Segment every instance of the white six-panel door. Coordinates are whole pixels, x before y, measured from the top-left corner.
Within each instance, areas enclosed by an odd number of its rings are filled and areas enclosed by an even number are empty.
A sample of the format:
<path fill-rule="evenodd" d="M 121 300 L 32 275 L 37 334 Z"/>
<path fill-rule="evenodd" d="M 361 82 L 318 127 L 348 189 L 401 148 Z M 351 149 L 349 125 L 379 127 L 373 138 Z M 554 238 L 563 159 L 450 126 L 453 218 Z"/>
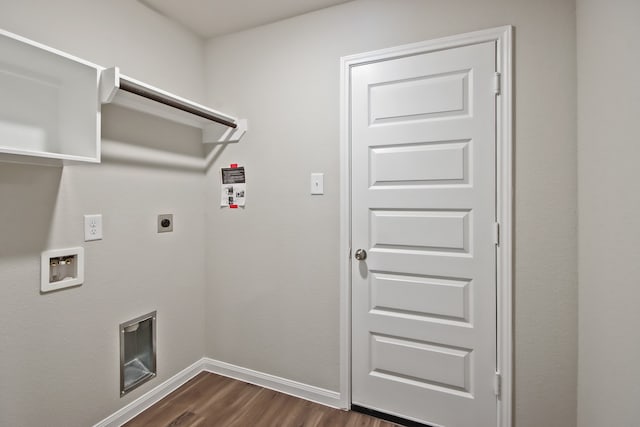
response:
<path fill-rule="evenodd" d="M 353 254 L 360 248 L 367 252 L 365 260 L 352 259 L 352 404 L 437 426 L 454 427 L 492 427 L 497 425 L 497 399 L 494 388 L 496 365 L 496 119 L 494 81 L 496 66 L 496 45 L 493 41 L 352 66 L 350 75 L 351 99 L 351 222 Z"/>

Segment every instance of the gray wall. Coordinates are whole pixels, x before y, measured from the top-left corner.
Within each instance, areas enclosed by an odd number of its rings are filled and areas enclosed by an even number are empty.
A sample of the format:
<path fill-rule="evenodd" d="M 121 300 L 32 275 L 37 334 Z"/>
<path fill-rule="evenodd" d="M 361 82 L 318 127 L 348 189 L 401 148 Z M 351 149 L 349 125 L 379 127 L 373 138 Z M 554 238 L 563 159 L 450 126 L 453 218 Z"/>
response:
<path fill-rule="evenodd" d="M 202 357 L 204 353 L 204 241 L 201 231 L 204 227 L 203 172 L 171 167 L 173 158 L 202 158 L 202 149 L 197 132 L 113 107 L 103 109 L 103 142 L 106 154 L 103 164 L 57 168 L 0 163 L 0 426 L 85 426 L 93 424 Z M 133 1 L 1 1 L 0 6 L 0 27 L 106 66 L 118 64 L 123 72 L 182 95 L 200 99 L 204 85 L 203 42 Z M 119 361 L 118 324 L 152 310 L 158 310 L 158 377 L 121 399 L 119 395 Z M 40 295 L 40 251 L 71 246 L 85 246 L 86 280 L 81 287 Z M 104 241 L 83 242 L 83 213 L 103 213 Z M 155 214 L 168 212 L 175 213 L 175 233 L 156 235 Z M 143 152 L 148 159 L 165 158 L 169 161 L 163 166 L 114 159 L 130 159 L 128 151 Z"/>
<path fill-rule="evenodd" d="M 640 207 L 640 188 L 636 174 L 640 155 L 637 132 L 640 115 L 640 85 L 637 71 L 640 66 L 640 51 L 637 44 L 640 39 L 640 3 L 636 0 L 578 0 L 578 73 L 579 245 L 580 304 L 579 321 L 579 393 L 578 418 L 580 427 L 613 426 L 625 427 L 639 425 L 640 378 L 638 326 L 640 322 L 640 287 L 638 281 L 640 274 L 640 224 L 637 218 Z"/>
<path fill-rule="evenodd" d="M 517 427 L 542 426 L 574 427 L 576 414 L 577 341 L 575 5 L 572 0 L 518 1 L 496 0 L 486 1 L 362 0 L 209 41 L 206 48 L 209 103 L 250 119 L 250 130 L 243 142 L 223 149 L 208 177 L 207 192 L 208 231 L 207 354 L 216 359 L 336 391 L 339 385 L 339 285 L 338 281 L 339 161 L 339 56 L 507 24 L 515 24 L 515 126 L 516 200 L 515 213 L 515 415 Z M 219 209 L 219 167 L 235 162 L 247 165 L 248 197 L 246 210 L 234 211 Z M 325 172 L 325 196 L 309 196 L 309 173 Z"/>
<path fill-rule="evenodd" d="M 103 124 L 104 164 L 58 168 L 0 164 L 0 342 L 0 425 L 88 425 L 103 418 L 205 354 L 216 359 L 334 391 L 339 388 L 338 262 L 339 56 L 507 24 L 516 26 L 516 119 L 515 412 L 516 426 L 576 426 L 577 311 L 575 13 L 573 0 L 488 0 L 484 1 L 362 0 L 214 40 L 206 44 L 133 1 L 0 1 L 0 27 L 104 65 L 118 64 L 125 74 L 250 119 L 250 131 L 241 143 L 216 150 L 216 163 L 207 176 L 187 166 L 203 155 L 197 132 L 117 108 L 105 108 Z M 159 312 L 160 377 L 123 399 L 118 398 L 117 324 L 154 308 Z M 43 249 L 85 245 L 87 257 L 87 279 L 82 287 L 45 295 L 39 295 L 39 255 Z M 248 202 L 246 210 L 220 210 L 218 168 L 233 161 L 248 166 Z M 98 212 L 104 214 L 105 240 L 82 242 L 82 214 Z M 581 356 L 583 384 L 594 386 L 600 379 L 591 369 L 604 370 L 604 354 L 597 353 L 594 360 Z M 166 212 L 176 214 L 176 231 L 170 235 L 156 235 L 154 215 Z M 309 196 L 309 172 L 325 172 L 325 196 Z M 602 287 L 592 286 L 596 291 L 586 302 L 588 308 L 605 296 Z M 581 385 L 584 418 L 594 400 Z M 583 271 L 602 257 L 598 252 L 580 264 Z M 599 6 L 584 7 L 595 20 Z M 131 153 L 142 153 L 146 161 L 131 160 Z M 594 161 L 607 153 L 602 149 L 589 157 Z M 594 121 L 601 110 L 582 117 Z M 584 325 L 599 318 L 582 316 Z M 583 349 L 593 350 L 583 336 Z M 594 71 L 599 58 L 589 60 Z M 587 122 L 580 129 L 591 133 Z M 607 313 L 614 314 L 615 301 Z"/>

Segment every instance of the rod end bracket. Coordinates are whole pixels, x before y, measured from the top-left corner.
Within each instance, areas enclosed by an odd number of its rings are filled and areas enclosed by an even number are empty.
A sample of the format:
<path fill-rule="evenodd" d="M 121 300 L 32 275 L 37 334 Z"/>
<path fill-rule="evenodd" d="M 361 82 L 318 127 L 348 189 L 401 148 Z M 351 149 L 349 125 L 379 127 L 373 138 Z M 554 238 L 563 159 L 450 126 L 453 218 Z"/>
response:
<path fill-rule="evenodd" d="M 118 67 L 113 67 L 102 70 L 100 74 L 99 90 L 100 96 L 100 100 L 102 104 L 111 103 L 113 100 L 120 87 L 120 73 Z"/>
<path fill-rule="evenodd" d="M 235 143 L 240 141 L 240 140 L 248 130 L 248 123 L 247 119 L 238 119 L 236 122 L 237 128 L 229 128 L 220 136 L 220 125 L 208 125 L 203 128 L 203 143 Z"/>

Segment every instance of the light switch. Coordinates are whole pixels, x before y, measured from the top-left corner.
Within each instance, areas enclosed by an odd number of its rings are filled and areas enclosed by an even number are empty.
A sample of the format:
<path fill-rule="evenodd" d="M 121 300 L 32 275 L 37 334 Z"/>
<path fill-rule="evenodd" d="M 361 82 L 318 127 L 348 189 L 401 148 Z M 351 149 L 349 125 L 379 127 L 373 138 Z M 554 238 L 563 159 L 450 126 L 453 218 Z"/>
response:
<path fill-rule="evenodd" d="M 314 195 L 320 195 L 324 194 L 323 187 L 323 182 L 324 174 L 322 173 L 312 173 L 311 176 L 311 194 Z"/>
<path fill-rule="evenodd" d="M 102 221 L 102 214 L 96 214 L 94 215 L 84 215 L 84 231 L 85 241 L 100 240 L 103 238 Z"/>

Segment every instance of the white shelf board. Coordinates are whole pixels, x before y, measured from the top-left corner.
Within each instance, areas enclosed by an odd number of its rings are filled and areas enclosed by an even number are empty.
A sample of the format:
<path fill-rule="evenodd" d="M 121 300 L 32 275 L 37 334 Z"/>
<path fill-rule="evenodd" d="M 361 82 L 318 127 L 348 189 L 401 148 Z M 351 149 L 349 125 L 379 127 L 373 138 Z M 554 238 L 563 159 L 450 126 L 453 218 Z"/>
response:
<path fill-rule="evenodd" d="M 55 49 L 0 29 L 0 50 L 4 53 L 0 58 L 0 101 L 0 161 L 7 162 L 57 165 L 79 162 L 100 163 L 100 109 L 97 92 L 101 67 Z"/>

